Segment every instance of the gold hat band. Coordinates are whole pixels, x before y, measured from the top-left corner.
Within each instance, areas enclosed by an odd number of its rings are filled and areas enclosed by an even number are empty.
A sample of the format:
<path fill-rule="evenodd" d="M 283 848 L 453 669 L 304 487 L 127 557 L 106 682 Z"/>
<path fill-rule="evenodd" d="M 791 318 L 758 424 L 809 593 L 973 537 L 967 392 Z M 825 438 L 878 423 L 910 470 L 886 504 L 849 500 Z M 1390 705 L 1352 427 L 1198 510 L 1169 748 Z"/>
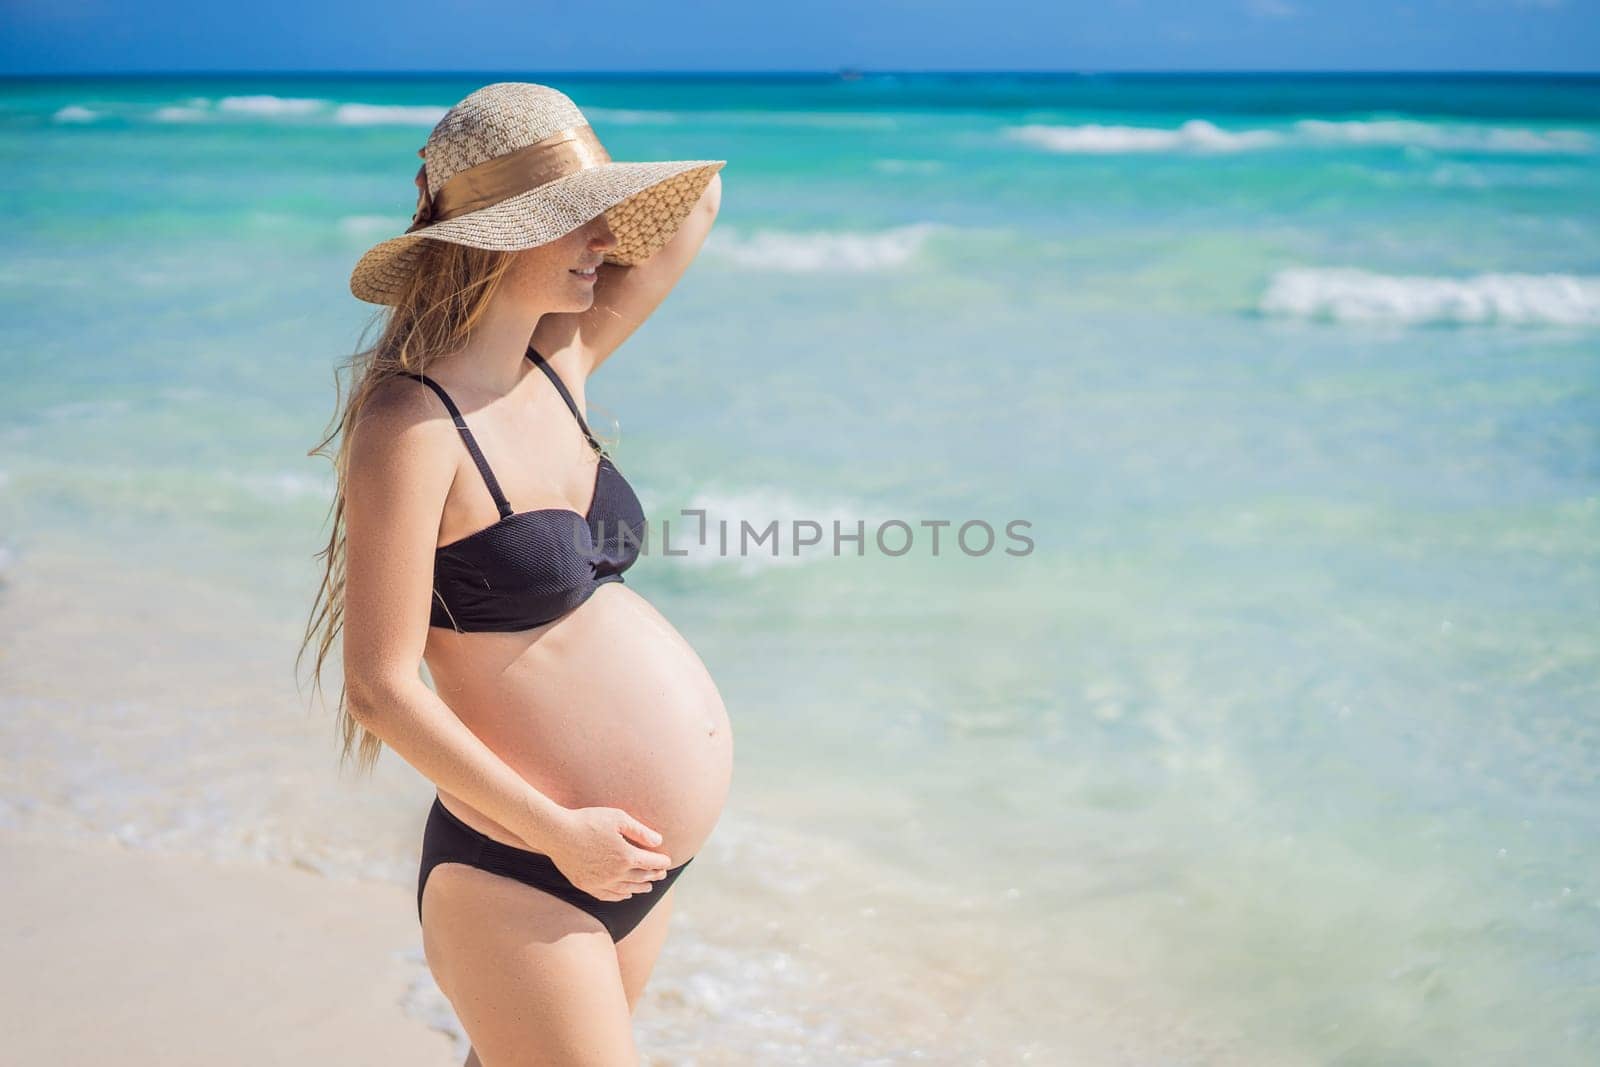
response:
<path fill-rule="evenodd" d="M 561 130 L 534 143 L 461 171 L 447 179 L 433 196 L 429 197 L 425 162 L 415 178 L 419 191 L 417 209 L 407 233 L 438 222 L 487 207 L 565 176 L 611 162 L 611 158 L 588 124 Z"/>

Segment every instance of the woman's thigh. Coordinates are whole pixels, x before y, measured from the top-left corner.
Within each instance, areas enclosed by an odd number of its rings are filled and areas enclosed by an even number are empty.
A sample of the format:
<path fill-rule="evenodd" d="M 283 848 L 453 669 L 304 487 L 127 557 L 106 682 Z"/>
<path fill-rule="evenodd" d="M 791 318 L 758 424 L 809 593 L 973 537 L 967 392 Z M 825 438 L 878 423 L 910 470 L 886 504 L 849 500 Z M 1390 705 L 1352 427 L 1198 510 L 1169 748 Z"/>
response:
<path fill-rule="evenodd" d="M 578 1067 L 636 1067 L 638 1058 L 631 1030 L 631 1018 L 614 943 L 600 921 L 564 901 L 514 880 L 460 864 L 440 864 L 430 873 L 424 896 L 422 920 L 424 951 L 436 981 L 451 1003 L 483 1067 L 531 1067 L 544 1064 Z"/>
<path fill-rule="evenodd" d="M 630 1012 L 636 1009 L 667 936 L 676 887 L 674 883 L 639 924 L 614 946 Z"/>

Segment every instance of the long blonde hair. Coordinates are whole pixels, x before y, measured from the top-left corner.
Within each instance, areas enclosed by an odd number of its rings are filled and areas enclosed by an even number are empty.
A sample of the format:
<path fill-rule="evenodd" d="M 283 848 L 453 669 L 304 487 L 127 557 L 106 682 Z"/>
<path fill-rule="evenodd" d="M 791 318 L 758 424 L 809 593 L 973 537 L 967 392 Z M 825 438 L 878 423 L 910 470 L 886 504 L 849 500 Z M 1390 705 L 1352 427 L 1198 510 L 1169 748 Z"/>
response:
<path fill-rule="evenodd" d="M 460 348 L 470 336 L 515 257 L 515 252 L 484 250 L 448 242 L 425 240 L 418 264 L 397 304 L 379 313 L 362 333 L 363 342 L 374 323 L 382 324 L 378 342 L 353 354 L 335 373 L 335 413 L 324 439 L 306 455 L 330 457 L 336 471 L 336 490 L 330 509 L 332 528 L 327 545 L 316 557 L 324 562 L 324 571 L 295 661 L 296 679 L 307 651 L 315 644 L 316 651 L 312 675 L 315 693 L 322 694 L 321 677 L 325 661 L 342 630 L 345 586 L 345 532 L 344 511 L 350 434 L 374 389 L 390 378 L 423 372 L 431 359 Z M 346 687 L 342 680 L 335 712 L 341 740 L 341 768 L 355 749 L 358 770 L 371 771 L 381 751 L 383 743 L 349 714 Z M 341 407 L 340 370 L 348 371 L 352 391 Z M 326 449 L 337 438 L 340 444 L 332 455 Z"/>

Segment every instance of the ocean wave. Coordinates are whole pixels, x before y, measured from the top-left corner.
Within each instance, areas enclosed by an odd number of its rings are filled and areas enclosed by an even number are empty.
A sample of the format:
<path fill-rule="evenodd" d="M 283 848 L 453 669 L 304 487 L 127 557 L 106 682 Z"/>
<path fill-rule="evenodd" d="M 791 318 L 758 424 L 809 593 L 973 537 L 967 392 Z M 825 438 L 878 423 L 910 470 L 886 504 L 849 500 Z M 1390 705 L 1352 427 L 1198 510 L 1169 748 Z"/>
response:
<path fill-rule="evenodd" d="M 705 247 L 713 253 L 747 267 L 794 272 L 839 271 L 876 271 L 899 267 L 913 261 L 931 234 L 947 227 L 937 223 L 916 223 L 880 231 L 782 231 L 761 229 L 746 236 L 732 230 L 714 230 Z"/>
<path fill-rule="evenodd" d="M 1002 135 L 1054 152 L 1069 154 L 1112 154 L 1178 152 L 1232 152 L 1280 147 L 1395 147 L 1510 154 L 1591 154 L 1597 149 L 1594 137 L 1580 130 L 1435 123 L 1417 120 L 1298 120 L 1286 129 L 1225 130 L 1204 119 L 1191 119 L 1174 128 L 1092 124 L 1072 125 L 1033 124 L 1003 128 Z"/>
<path fill-rule="evenodd" d="M 396 951 L 392 955 L 405 963 L 410 974 L 406 990 L 400 1001 L 400 1008 L 406 1016 L 447 1036 L 452 1042 L 454 1059 L 464 1061 L 471 1049 L 471 1039 L 460 1022 L 451 1003 L 439 988 L 427 963 L 425 952 L 419 945 L 410 949 Z"/>
<path fill-rule="evenodd" d="M 705 846 L 700 863 L 743 873 L 704 885 L 700 911 L 674 918 L 672 960 L 653 974 L 648 1011 L 640 1013 L 639 1036 L 661 1063 L 699 1063 L 709 1035 L 729 1054 L 726 1062 L 804 1063 L 819 1045 L 853 1050 L 846 1062 L 865 1065 L 899 1062 L 908 1037 L 883 1026 L 873 1007 L 831 978 L 833 969 L 851 959 L 851 945 L 839 952 L 840 939 L 818 945 L 771 917 L 820 886 L 874 884 L 878 901 L 885 911 L 911 897 L 925 898 L 924 891 L 901 882 L 886 882 L 882 867 L 849 866 L 837 845 L 769 823 L 757 824 L 729 812 Z M 406 1016 L 449 1037 L 459 1062 L 471 1043 L 450 1002 L 439 989 L 420 945 L 391 952 L 409 976 L 398 1005 Z M 848 905 L 832 914 L 832 922 L 870 921 L 874 909 Z M 883 967 L 891 971 L 902 962 L 890 960 Z"/>
<path fill-rule="evenodd" d="M 270 95 L 252 95 L 248 96 L 226 96 L 217 103 L 217 110 L 268 116 L 303 115 L 316 113 L 325 107 L 327 101 L 321 99 L 281 97 Z"/>
<path fill-rule="evenodd" d="M 432 127 L 442 118 L 448 109 L 444 107 L 424 105 L 376 105 L 357 103 L 342 104 L 334 111 L 334 121 L 343 125 L 365 126 L 374 125 L 408 125 Z"/>
<path fill-rule="evenodd" d="M 1428 184 L 1439 187 L 1480 189 L 1502 187 L 1544 188 L 1565 186 L 1572 182 L 1571 168 L 1535 168 L 1523 163 L 1503 165 L 1492 170 L 1464 163 L 1447 163 L 1436 167 L 1426 177 Z"/>
<path fill-rule="evenodd" d="M 255 119 L 269 121 L 284 119 L 327 121 L 347 126 L 411 125 L 432 127 L 448 110 L 440 106 L 405 105 L 379 105 L 360 103 L 345 103 L 330 107 L 331 101 L 314 98 L 297 98 L 258 95 L 224 97 L 213 106 L 205 97 L 191 97 L 180 104 L 159 107 L 151 114 L 154 120 L 160 122 L 191 122 L 214 119 L 224 116 L 236 120 Z"/>
<path fill-rule="evenodd" d="M 1276 145 L 1283 139 L 1279 132 L 1264 130 L 1226 131 L 1205 120 L 1191 119 L 1175 129 L 1093 124 L 1067 126 L 1036 124 L 1005 128 L 1004 133 L 1009 137 L 1059 153 L 1098 154 L 1183 151 L 1230 152 Z"/>
<path fill-rule="evenodd" d="M 1491 324 L 1600 326 L 1600 276 L 1549 274 L 1486 273 L 1464 278 L 1389 275 L 1356 269 L 1296 268 L 1277 272 L 1258 304 L 1263 314 L 1320 320 L 1414 324 Z"/>
<path fill-rule="evenodd" d="M 185 106 L 164 106 L 156 110 L 152 116 L 155 121 L 164 123 L 179 122 L 190 122 L 203 121 L 209 117 L 209 112 L 201 108 Z"/>
<path fill-rule="evenodd" d="M 342 235 L 365 241 L 375 237 L 396 233 L 398 226 L 403 228 L 405 223 L 401 216 L 367 214 L 340 217 L 336 226 Z"/>
<path fill-rule="evenodd" d="M 1316 143 L 1413 147 L 1448 150 L 1465 150 L 1495 153 L 1591 153 L 1595 147 L 1594 139 L 1580 130 L 1540 130 L 1521 127 L 1500 127 L 1471 124 L 1444 124 L 1410 120 L 1336 121 L 1305 119 L 1295 122 L 1294 127 L 1304 140 Z"/>
<path fill-rule="evenodd" d="M 94 121 L 102 116 L 101 112 L 77 105 L 69 105 L 61 108 L 52 114 L 52 120 L 58 123 L 82 123 Z"/>

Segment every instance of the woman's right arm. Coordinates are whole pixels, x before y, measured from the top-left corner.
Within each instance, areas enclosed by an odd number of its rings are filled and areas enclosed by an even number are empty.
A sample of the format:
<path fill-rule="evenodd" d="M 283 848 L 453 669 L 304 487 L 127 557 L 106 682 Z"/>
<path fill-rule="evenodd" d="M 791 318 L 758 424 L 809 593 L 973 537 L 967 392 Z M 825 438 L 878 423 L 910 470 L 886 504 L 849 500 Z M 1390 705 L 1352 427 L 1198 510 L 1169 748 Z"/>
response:
<path fill-rule="evenodd" d="M 344 676 L 349 714 L 439 788 L 464 800 L 522 838 L 533 851 L 550 852 L 570 812 L 531 785 L 477 737 L 420 677 L 433 591 L 433 564 L 442 510 L 456 470 L 451 447 L 457 430 L 420 384 L 396 378 L 377 387 L 351 431 L 344 506 L 346 528 L 343 639 Z"/>

